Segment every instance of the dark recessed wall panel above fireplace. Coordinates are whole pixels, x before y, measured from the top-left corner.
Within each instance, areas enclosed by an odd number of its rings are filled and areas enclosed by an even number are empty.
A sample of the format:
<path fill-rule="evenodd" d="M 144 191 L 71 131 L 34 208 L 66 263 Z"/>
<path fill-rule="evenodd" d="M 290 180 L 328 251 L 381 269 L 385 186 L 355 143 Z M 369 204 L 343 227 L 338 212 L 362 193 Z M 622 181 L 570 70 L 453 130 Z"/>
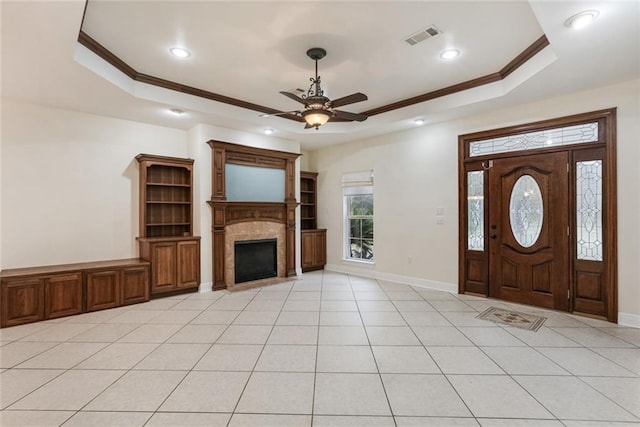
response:
<path fill-rule="evenodd" d="M 234 258 L 235 284 L 240 283 L 274 277 L 277 277 L 277 239 L 264 239 L 260 240 L 236 241 L 234 245 Z"/>

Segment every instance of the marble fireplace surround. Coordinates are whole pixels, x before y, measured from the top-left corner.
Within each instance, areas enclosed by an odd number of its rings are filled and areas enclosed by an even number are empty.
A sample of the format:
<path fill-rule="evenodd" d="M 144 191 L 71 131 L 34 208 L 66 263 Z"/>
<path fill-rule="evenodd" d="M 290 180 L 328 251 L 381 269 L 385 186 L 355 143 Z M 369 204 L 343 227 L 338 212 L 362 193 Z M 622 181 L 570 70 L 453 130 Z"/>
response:
<path fill-rule="evenodd" d="M 286 224 L 266 221 L 249 221 L 228 225 L 225 229 L 225 260 L 224 264 L 225 272 L 225 283 L 228 290 L 232 290 L 236 287 L 234 265 L 235 267 L 234 248 L 235 241 L 271 239 L 273 238 L 277 239 L 277 277 L 282 278 L 286 277 L 286 247 L 285 243 L 286 233 Z M 258 280 L 253 282 L 243 282 L 237 286 L 245 287 L 255 282 L 258 283 L 262 281 Z"/>

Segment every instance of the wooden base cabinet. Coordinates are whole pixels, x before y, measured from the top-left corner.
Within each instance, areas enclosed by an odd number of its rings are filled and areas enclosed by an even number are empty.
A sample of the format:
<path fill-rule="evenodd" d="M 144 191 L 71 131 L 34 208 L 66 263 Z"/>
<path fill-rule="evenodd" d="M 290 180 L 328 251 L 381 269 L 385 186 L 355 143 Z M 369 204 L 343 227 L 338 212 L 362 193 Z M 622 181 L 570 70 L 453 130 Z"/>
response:
<path fill-rule="evenodd" d="M 5 327 L 34 322 L 39 321 L 44 319 L 44 280 L 30 278 L 28 279 L 20 279 L 7 281 L 2 283 L 2 305 L 1 326 Z"/>
<path fill-rule="evenodd" d="M 82 274 L 79 272 L 69 274 L 52 276 L 44 280 L 45 284 L 45 318 L 50 319 L 72 315 L 82 313 L 83 309 Z"/>
<path fill-rule="evenodd" d="M 115 307 L 123 305 L 147 301 L 149 297 L 149 263 L 139 259 L 119 260 L 4 270 L 0 274 L 1 283 L 0 302 L 0 327 L 6 327 Z"/>
<path fill-rule="evenodd" d="M 149 300 L 149 269 L 146 265 L 145 267 L 139 267 L 87 272 L 86 277 L 86 312 L 112 308 L 147 301 Z"/>
<path fill-rule="evenodd" d="M 190 236 L 188 237 L 146 238 L 139 238 L 140 246 L 140 257 L 151 262 L 151 296 L 192 289 L 197 290 L 200 284 L 200 237 Z"/>
<path fill-rule="evenodd" d="M 304 272 L 323 269 L 326 263 L 326 229 L 315 229 L 311 230 L 301 230 L 301 247 L 302 271 Z"/>

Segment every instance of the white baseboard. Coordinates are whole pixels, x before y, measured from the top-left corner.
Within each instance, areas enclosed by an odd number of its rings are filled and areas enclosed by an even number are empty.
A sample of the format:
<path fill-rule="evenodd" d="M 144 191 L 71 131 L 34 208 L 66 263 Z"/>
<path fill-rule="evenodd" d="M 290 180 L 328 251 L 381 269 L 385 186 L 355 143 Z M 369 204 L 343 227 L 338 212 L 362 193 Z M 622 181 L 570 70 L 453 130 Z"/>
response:
<path fill-rule="evenodd" d="M 619 312 L 618 315 L 618 324 L 621 326 L 625 326 L 629 327 L 640 328 L 640 316 L 632 314 Z"/>
<path fill-rule="evenodd" d="M 207 292 L 211 292 L 212 290 L 212 282 L 207 282 L 205 283 L 201 283 L 199 287 L 199 291 L 200 293 Z"/>
<path fill-rule="evenodd" d="M 406 284 L 419 287 L 447 292 L 456 294 L 458 290 L 458 286 L 454 284 L 429 280 L 425 279 L 382 272 L 367 268 L 347 265 L 325 264 L 325 270 L 348 274 L 364 277 L 385 280 L 398 283 Z"/>

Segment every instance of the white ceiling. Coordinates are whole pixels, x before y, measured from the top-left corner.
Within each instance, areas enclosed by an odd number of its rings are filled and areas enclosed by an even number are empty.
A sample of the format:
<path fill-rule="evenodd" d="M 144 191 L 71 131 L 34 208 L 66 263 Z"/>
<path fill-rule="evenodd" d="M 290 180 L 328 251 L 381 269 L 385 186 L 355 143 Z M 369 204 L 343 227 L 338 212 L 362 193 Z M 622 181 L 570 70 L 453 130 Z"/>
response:
<path fill-rule="evenodd" d="M 257 112 L 131 81 L 77 42 L 85 1 L 2 2 L 2 97 L 184 129 L 203 123 L 257 132 L 269 127 L 276 130 L 275 136 L 301 142 L 306 150 L 412 127 L 414 118 L 423 118 L 428 123 L 467 114 L 490 107 L 509 105 L 640 77 L 640 2 L 525 1 L 453 1 L 389 2 L 303 1 L 281 2 L 264 1 L 196 2 L 140 1 L 88 1 L 82 30 L 139 72 L 285 112 L 300 106 L 277 91 L 308 88 L 314 65 L 304 52 L 315 45 L 327 49 L 328 55 L 318 63 L 324 90 L 331 99 L 357 92 L 366 93 L 370 100 L 340 108 L 358 113 L 499 71 L 540 36 L 546 35 L 551 44 L 505 80 L 375 116 L 362 123 L 328 123 L 316 131 L 297 122 L 277 117 L 261 118 Z M 578 32 L 563 26 L 566 18 L 584 9 L 598 9 L 601 16 L 589 27 Z M 438 27 L 443 33 L 412 47 L 404 43 L 404 38 L 431 25 Z M 168 48 L 178 45 L 188 48 L 193 56 L 179 61 L 168 54 Z M 458 48 L 462 53 L 456 60 L 444 61 L 438 55 L 446 48 Z M 168 108 L 181 108 L 187 113 L 177 118 L 166 113 Z"/>

